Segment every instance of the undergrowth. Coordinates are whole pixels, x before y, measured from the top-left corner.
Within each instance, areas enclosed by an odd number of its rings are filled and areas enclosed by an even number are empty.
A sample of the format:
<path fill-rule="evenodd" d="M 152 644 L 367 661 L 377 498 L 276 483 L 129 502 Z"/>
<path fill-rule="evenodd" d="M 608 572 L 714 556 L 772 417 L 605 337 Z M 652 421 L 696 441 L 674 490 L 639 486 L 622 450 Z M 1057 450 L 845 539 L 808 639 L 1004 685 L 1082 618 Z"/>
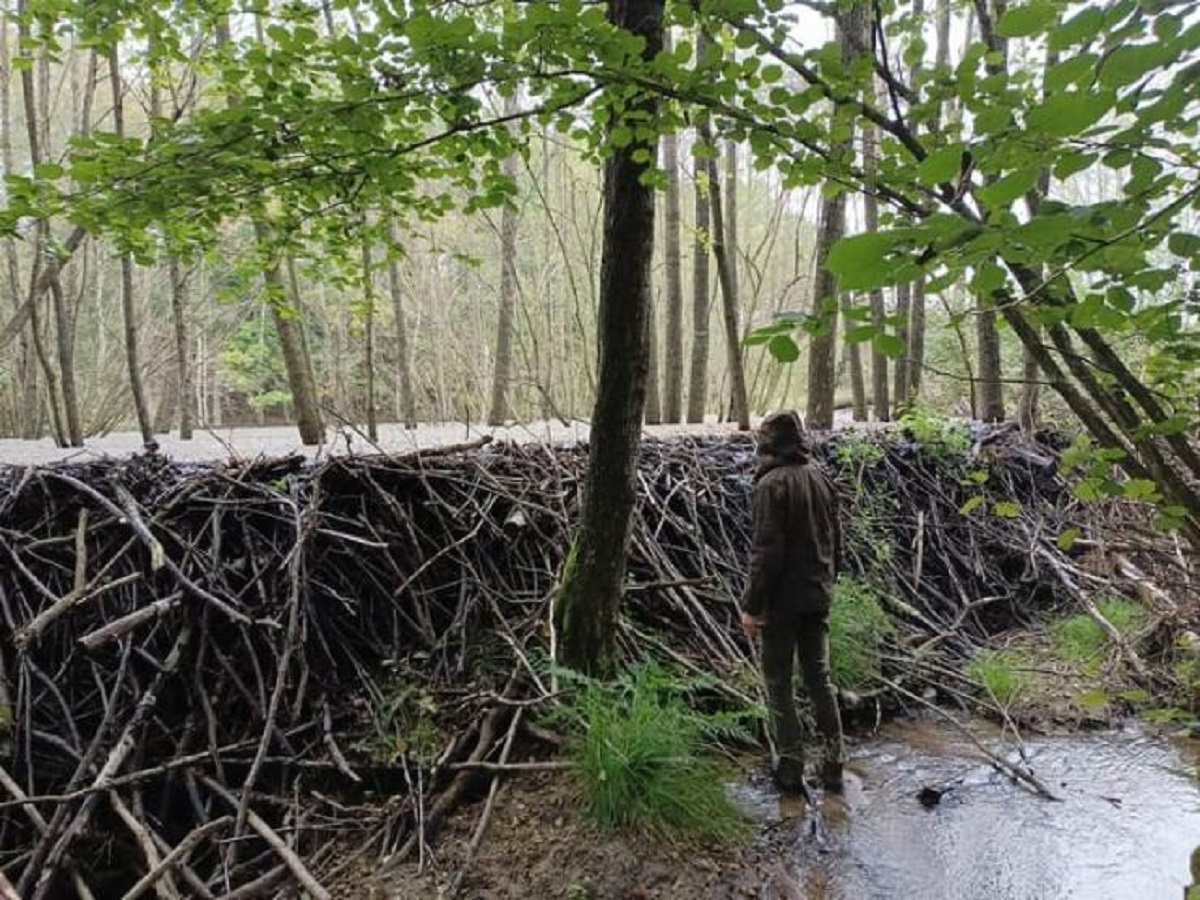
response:
<path fill-rule="evenodd" d="M 1089 616 L 1081 613 L 1069 616 L 1054 622 L 1051 628 L 1052 645 L 1056 655 L 1066 661 L 1096 667 L 1107 642 L 1107 636 L 1099 624 Z M 1145 612 L 1141 606 L 1124 598 L 1109 597 L 1097 601 L 1097 608 L 1103 617 L 1108 620 L 1119 633 L 1126 635 L 1136 630 L 1144 620 Z"/>
<path fill-rule="evenodd" d="M 881 673 L 883 647 L 886 640 L 894 631 L 894 626 L 875 591 L 867 582 L 843 576 L 837 582 L 830 617 L 830 656 L 831 674 L 835 685 L 845 690 L 861 691 L 873 686 L 874 678 Z"/>
<path fill-rule="evenodd" d="M 969 677 L 983 685 L 986 691 L 1003 707 L 1009 707 L 1024 697 L 1030 686 L 1030 679 L 1025 671 L 1026 661 L 1018 654 L 1011 651 L 985 651 L 975 656 L 965 667 L 965 672 Z"/>
<path fill-rule="evenodd" d="M 700 712 L 695 705 L 696 696 L 705 692 L 705 678 L 685 678 L 653 663 L 632 669 L 615 682 L 602 683 L 569 673 L 565 676 L 576 688 L 556 717 L 565 717 L 573 727 L 568 753 L 578 777 L 588 818 L 602 828 L 625 828 L 667 836 L 688 835 L 715 841 L 739 838 L 747 832 L 747 825 L 725 791 L 729 773 L 712 750 L 722 740 L 750 741 L 748 725 L 758 712 Z"/>
<path fill-rule="evenodd" d="M 899 419 L 899 424 L 908 432 L 923 451 L 936 458 L 941 458 L 965 455 L 971 449 L 972 440 L 969 429 L 964 423 L 943 416 L 925 406 L 917 405 L 905 412 Z"/>

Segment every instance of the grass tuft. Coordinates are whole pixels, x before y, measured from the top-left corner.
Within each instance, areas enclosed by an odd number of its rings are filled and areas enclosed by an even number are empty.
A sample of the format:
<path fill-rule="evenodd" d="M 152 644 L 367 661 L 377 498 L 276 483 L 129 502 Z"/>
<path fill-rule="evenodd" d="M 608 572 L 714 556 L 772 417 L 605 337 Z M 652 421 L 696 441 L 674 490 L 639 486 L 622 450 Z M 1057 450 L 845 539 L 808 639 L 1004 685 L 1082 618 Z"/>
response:
<path fill-rule="evenodd" d="M 1099 624 L 1086 614 L 1075 614 L 1062 619 L 1054 623 L 1051 629 L 1052 642 L 1056 655 L 1069 662 L 1084 663 L 1094 661 L 1106 647 L 1107 637 Z M 1136 630 L 1144 619 L 1145 611 L 1141 606 L 1126 599 L 1110 597 L 1097 601 L 1097 609 L 1123 636 Z"/>
<path fill-rule="evenodd" d="M 568 748 L 580 780 L 586 813 L 594 823 L 604 828 L 626 828 L 664 835 L 690 835 L 705 840 L 726 840 L 743 836 L 747 825 L 724 789 L 728 774 L 723 766 L 708 750 L 708 744 L 717 737 L 744 734 L 743 717 L 698 713 L 687 704 L 688 685 L 657 665 L 646 665 L 633 670 L 615 683 L 586 682 L 569 705 L 568 713 L 582 728 Z"/>
<path fill-rule="evenodd" d="M 865 582 L 843 576 L 837 583 L 830 618 L 830 638 L 831 674 L 835 685 L 845 690 L 862 691 L 872 686 L 874 677 L 881 673 L 883 645 L 894 630 L 894 626 L 874 589 Z"/>
<path fill-rule="evenodd" d="M 984 651 L 975 656 L 966 666 L 965 673 L 972 679 L 981 683 L 989 694 L 1003 707 L 1008 707 L 1019 701 L 1028 691 L 1030 684 L 1028 676 L 1022 669 L 1026 667 L 1026 662 L 1020 655 L 1010 651 Z"/>

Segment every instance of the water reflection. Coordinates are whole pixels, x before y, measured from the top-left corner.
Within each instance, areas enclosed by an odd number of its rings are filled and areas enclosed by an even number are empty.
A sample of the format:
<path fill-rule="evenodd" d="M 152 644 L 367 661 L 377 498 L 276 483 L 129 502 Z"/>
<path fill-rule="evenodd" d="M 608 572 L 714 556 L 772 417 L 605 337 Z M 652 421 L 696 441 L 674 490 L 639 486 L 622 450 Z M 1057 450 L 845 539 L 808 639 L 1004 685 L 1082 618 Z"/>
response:
<path fill-rule="evenodd" d="M 784 801 L 766 789 L 742 788 L 739 800 L 763 822 L 764 835 L 780 857 L 779 871 L 764 885 L 760 896 L 824 898 L 847 900 L 918 898 L 925 900 L 1025 900 L 1029 898 L 1086 898 L 1090 900 L 1172 897 L 1200 900 L 1200 790 L 1186 774 L 1177 748 L 1133 731 L 1027 740 L 1027 759 L 1034 772 L 1065 800 L 1059 804 L 1039 799 L 980 761 L 969 743 L 936 724 L 910 723 L 896 726 L 853 756 L 845 798 L 823 798 L 815 812 L 799 801 Z M 925 788 L 937 792 L 938 800 L 925 806 L 918 797 Z"/>

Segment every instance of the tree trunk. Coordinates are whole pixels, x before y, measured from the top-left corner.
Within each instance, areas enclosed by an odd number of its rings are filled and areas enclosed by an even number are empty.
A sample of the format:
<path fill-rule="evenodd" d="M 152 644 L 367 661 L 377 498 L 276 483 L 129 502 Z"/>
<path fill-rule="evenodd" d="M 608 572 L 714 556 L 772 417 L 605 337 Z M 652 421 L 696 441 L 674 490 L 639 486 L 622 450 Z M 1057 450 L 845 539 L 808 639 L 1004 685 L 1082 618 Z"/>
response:
<path fill-rule="evenodd" d="M 304 331 L 298 288 L 289 305 L 286 286 L 280 270 L 280 263 L 271 250 L 272 255 L 263 261 L 263 276 L 266 298 L 280 342 L 298 430 L 303 444 L 309 445 L 321 444 L 324 435 L 315 377 Z M 257 219 L 253 223 L 259 252 L 269 250 L 271 227 L 265 220 Z M 218 46 L 231 43 L 228 16 L 221 16 L 215 28 Z M 240 101 L 238 97 L 232 94 L 226 98 L 228 107 L 236 107 Z"/>
<path fill-rule="evenodd" d="M 1030 435 L 1037 430 L 1039 416 L 1040 368 L 1036 358 L 1031 351 L 1025 348 L 1023 360 L 1023 384 L 1018 402 L 1017 419 L 1022 431 Z"/>
<path fill-rule="evenodd" d="M 167 267 L 171 298 L 171 309 L 175 356 L 174 406 L 178 416 L 179 436 L 181 440 L 192 440 L 194 431 L 193 362 L 188 317 L 187 271 L 176 253 L 168 248 L 167 255 Z M 150 74 L 150 111 L 152 140 L 162 116 L 161 92 L 156 74 L 153 70 Z"/>
<path fill-rule="evenodd" d="M 645 400 L 655 209 L 654 189 L 640 182 L 647 165 L 634 159 L 640 153 L 655 159 L 653 136 L 614 150 L 604 169 L 605 208 L 599 303 L 599 364 L 588 468 L 583 485 L 583 512 L 563 574 L 555 606 L 556 655 L 559 663 L 597 676 L 612 673 L 616 630 L 635 500 L 636 459 Z M 651 59 L 661 50 L 663 0 L 628 0 L 608 6 L 613 23 L 644 38 L 645 59 Z M 630 110 L 654 120 L 657 104 L 650 95 L 633 101 Z"/>
<path fill-rule="evenodd" d="M 750 429 L 749 409 L 744 368 L 742 362 L 736 275 L 731 257 L 736 252 L 727 239 L 726 224 L 730 221 L 723 202 L 718 161 L 715 155 L 707 158 L 712 231 L 711 242 L 712 253 L 716 261 L 721 294 L 727 362 L 731 385 L 731 419 L 736 419 L 740 430 L 746 431 Z M 710 125 L 706 121 L 701 127 L 702 138 L 716 152 Z"/>
<path fill-rule="evenodd" d="M 498 319 L 490 411 L 488 415 L 488 425 L 501 426 L 511 415 L 509 389 L 512 373 L 513 336 L 517 287 L 516 267 L 518 212 L 511 200 L 504 204 L 501 215 L 501 244 L 500 248 L 501 274 Z M 514 153 L 503 162 L 504 175 L 515 182 L 518 174 L 519 157 Z M 517 98 L 515 93 L 505 99 L 503 110 L 506 116 L 517 113 Z"/>
<path fill-rule="evenodd" d="M 733 352 L 734 344 L 730 344 L 730 371 L 735 373 L 731 383 L 731 418 L 737 419 L 741 430 L 748 430 L 750 419 L 750 402 L 745 373 L 745 353 L 742 344 L 742 310 L 744 306 L 740 278 L 739 208 L 738 193 L 739 183 L 738 160 L 738 145 L 734 140 L 726 141 L 723 219 L 725 228 L 722 240 L 723 254 L 727 262 L 731 288 L 730 295 L 734 299 L 733 314 L 737 331 L 733 336 L 736 341 L 736 356 Z M 738 393 L 740 380 L 743 398 L 739 405 Z"/>
<path fill-rule="evenodd" d="M 663 164 L 666 174 L 664 225 L 664 255 L 666 295 L 664 404 L 664 417 L 667 422 L 676 423 L 682 420 L 682 396 L 684 369 L 683 328 L 683 304 L 680 239 L 681 199 L 677 134 L 671 133 L 663 136 Z M 670 47 L 670 29 L 663 37 L 665 46 Z"/>
<path fill-rule="evenodd" d="M 407 429 L 416 428 L 417 418 L 408 335 L 403 299 L 402 283 L 396 253 L 399 243 L 395 223 L 389 223 L 388 238 L 389 243 L 388 262 L 388 277 L 394 321 L 394 336 L 396 348 L 397 413 Z"/>
<path fill-rule="evenodd" d="M 911 286 L 907 341 L 906 362 L 908 370 L 907 380 L 908 396 L 908 406 L 918 401 L 921 389 L 925 354 L 926 306 L 925 280 L 919 277 Z"/>
<path fill-rule="evenodd" d="M 991 298 L 978 297 L 976 309 L 977 345 L 979 384 L 979 406 L 975 411 L 976 417 L 985 422 L 1002 422 L 1005 417 L 1003 394 L 1000 338 L 996 322 L 996 314 Z"/>
<path fill-rule="evenodd" d="M 131 253 L 125 251 L 121 256 L 121 300 L 127 373 L 138 426 L 144 444 L 149 445 L 154 443 L 153 424 L 146 399 L 140 365 L 133 279 L 133 261 Z M 110 83 L 113 101 L 113 114 L 114 131 L 119 138 L 124 138 L 124 91 L 121 80 L 118 45 L 114 44 L 108 56 Z"/>
<path fill-rule="evenodd" d="M 178 375 L 177 385 L 179 434 L 180 440 L 192 440 L 194 430 L 194 411 L 193 363 L 190 332 L 188 321 L 187 273 L 177 255 L 171 253 L 168 260 L 168 272 L 170 281 L 172 317 Z"/>
<path fill-rule="evenodd" d="M 654 300 L 657 293 L 651 292 L 651 308 L 648 321 L 647 380 L 645 410 L 645 420 L 647 424 L 657 425 L 662 423 L 662 409 L 659 391 L 660 377 L 659 357 L 657 345 L 657 329 L 655 304 Z"/>
<path fill-rule="evenodd" d="M 372 248 L 369 224 L 364 216 L 364 233 L 362 241 L 362 274 L 364 313 L 364 359 L 366 390 L 366 420 L 368 439 L 377 443 L 379 438 L 376 404 L 375 367 L 374 357 L 375 327 L 375 292 Z"/>
<path fill-rule="evenodd" d="M 844 345 L 850 375 L 853 415 L 855 422 L 865 422 L 868 418 L 868 407 L 863 363 L 860 343 L 847 341 Z M 847 313 L 853 308 L 849 296 L 844 300 L 844 309 Z M 847 332 L 852 326 L 852 321 L 847 315 L 844 320 L 844 328 Z"/>
<path fill-rule="evenodd" d="M 888 357 L 872 341 L 871 358 L 872 388 L 872 401 L 875 419 L 882 422 L 890 420 L 890 407 L 888 373 Z M 866 127 L 863 137 L 864 170 L 867 174 L 868 183 L 872 183 L 877 169 L 878 137 L 875 127 Z M 870 291 L 869 298 L 872 325 L 881 335 L 885 329 L 887 317 L 884 294 L 881 288 Z M 870 233 L 878 232 L 878 197 L 869 188 L 863 195 L 865 230 Z"/>
<path fill-rule="evenodd" d="M 840 303 L 836 277 L 825 267 L 830 248 L 845 235 L 846 197 L 840 190 L 836 195 L 822 198 L 819 223 L 811 311 L 813 316 L 820 320 L 821 326 L 809 341 L 807 397 L 807 418 L 811 428 L 832 429 L 836 389 L 836 352 Z M 855 58 L 858 39 L 865 31 L 865 7 L 856 7 L 837 17 L 836 29 L 843 62 L 849 66 Z M 853 134 L 851 130 L 844 138 L 831 146 L 831 154 L 838 158 L 853 153 Z"/>
<path fill-rule="evenodd" d="M 703 160 L 694 159 L 695 204 L 693 260 L 692 349 L 686 419 L 690 423 L 703 423 L 707 405 L 708 358 L 709 354 L 709 259 L 708 238 L 710 226 L 709 202 Z"/>
<path fill-rule="evenodd" d="M 905 346 L 905 357 L 895 360 L 893 368 L 893 400 L 895 413 L 898 417 L 909 408 L 909 398 L 907 352 L 908 340 L 907 342 L 911 288 L 910 284 L 900 284 L 895 287 L 895 320 L 906 324 L 897 326 L 896 335 Z"/>

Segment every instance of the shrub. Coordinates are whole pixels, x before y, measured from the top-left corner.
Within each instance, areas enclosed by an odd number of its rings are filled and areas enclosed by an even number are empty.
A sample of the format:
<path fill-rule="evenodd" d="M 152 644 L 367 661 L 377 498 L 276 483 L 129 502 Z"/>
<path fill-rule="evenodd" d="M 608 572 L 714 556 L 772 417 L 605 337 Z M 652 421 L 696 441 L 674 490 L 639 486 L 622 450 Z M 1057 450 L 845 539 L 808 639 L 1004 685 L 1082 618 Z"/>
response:
<path fill-rule="evenodd" d="M 721 840 L 741 836 L 747 826 L 725 791 L 726 771 L 704 745 L 719 736 L 747 737 L 743 723 L 748 714 L 703 714 L 691 708 L 686 699 L 695 682 L 682 681 L 657 665 L 638 666 L 615 684 L 586 681 L 565 713 L 581 727 L 568 749 L 579 776 L 587 817 L 603 828 L 631 828 L 660 834 L 685 833 L 709 840 Z"/>
<path fill-rule="evenodd" d="M 842 689 L 860 691 L 870 687 L 874 677 L 880 674 L 884 642 L 894 632 L 894 627 L 874 589 L 866 582 L 843 576 L 837 583 L 830 618 L 830 639 L 831 671 L 833 682 Z"/>
<path fill-rule="evenodd" d="M 906 411 L 899 419 L 899 424 L 911 434 L 914 441 L 927 453 L 935 457 L 958 456 L 964 455 L 971 449 L 972 441 L 969 429 L 964 423 L 943 416 L 926 407 L 918 405 Z"/>
<path fill-rule="evenodd" d="M 969 677 L 982 684 L 987 692 L 1002 706 L 1007 707 L 1018 701 L 1025 693 L 1029 686 L 1029 680 L 1025 672 L 1021 671 L 1024 666 L 1024 660 L 1017 654 L 1010 651 L 984 651 L 975 656 L 966 666 L 965 671 Z"/>

